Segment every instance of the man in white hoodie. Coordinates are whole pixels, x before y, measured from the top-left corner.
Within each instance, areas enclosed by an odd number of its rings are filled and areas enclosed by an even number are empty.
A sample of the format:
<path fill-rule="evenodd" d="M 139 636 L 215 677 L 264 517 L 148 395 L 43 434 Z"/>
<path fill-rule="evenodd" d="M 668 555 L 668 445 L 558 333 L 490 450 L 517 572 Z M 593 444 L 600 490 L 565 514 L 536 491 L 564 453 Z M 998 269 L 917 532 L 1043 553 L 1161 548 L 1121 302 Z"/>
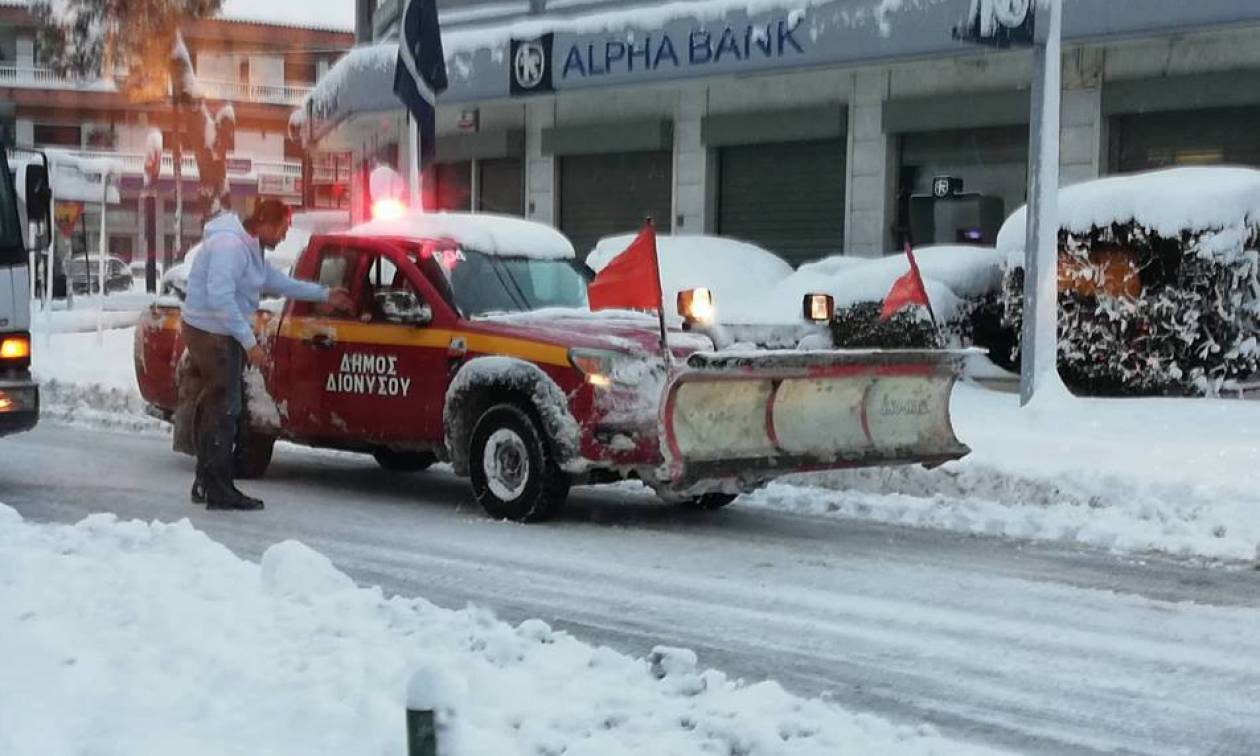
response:
<path fill-rule="evenodd" d="M 290 224 L 290 210 L 281 202 L 264 199 L 243 224 L 234 213 L 222 213 L 206 223 L 201 249 L 189 272 L 186 298 L 182 312 L 182 333 L 189 361 L 179 385 L 181 411 L 177 411 L 176 446 L 180 451 L 180 438 L 191 438 L 198 467 L 190 498 L 196 503 L 205 503 L 208 509 L 262 509 L 263 501 L 242 494 L 234 485 L 233 448 L 242 401 L 243 371 L 246 363 L 261 368 L 266 356 L 256 341 L 251 324 L 263 292 L 303 301 L 328 302 L 338 309 L 350 310 L 350 298 L 344 290 L 331 290 L 316 283 L 296 280 L 267 264 L 263 254 L 284 239 Z M 192 423 L 191 429 L 178 427 L 181 420 Z"/>

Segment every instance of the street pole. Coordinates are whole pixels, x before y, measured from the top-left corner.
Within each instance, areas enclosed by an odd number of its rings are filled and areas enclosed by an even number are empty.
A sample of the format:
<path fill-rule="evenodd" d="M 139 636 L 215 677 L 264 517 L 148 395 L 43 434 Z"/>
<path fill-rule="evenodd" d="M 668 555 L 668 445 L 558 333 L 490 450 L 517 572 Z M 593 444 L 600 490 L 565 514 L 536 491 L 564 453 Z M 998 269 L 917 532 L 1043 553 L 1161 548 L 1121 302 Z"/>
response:
<path fill-rule="evenodd" d="M 1059 148 L 1061 85 L 1061 46 L 1062 0 L 1042 0 L 1041 8 L 1048 11 L 1048 24 L 1037 24 L 1031 97 L 1030 154 L 1026 231 L 1023 306 L 1021 376 L 1021 407 L 1032 401 L 1033 393 L 1057 382 L 1057 331 L 1058 293 L 1057 289 Z"/>
<path fill-rule="evenodd" d="M 174 250 L 168 248 L 164 249 L 163 264 L 163 272 L 170 269 L 173 264 L 173 254 L 175 250 L 182 250 L 183 244 L 182 214 L 183 206 L 182 197 L 183 193 L 182 184 L 182 152 L 181 137 L 182 125 L 178 105 L 174 106 L 175 122 L 172 132 L 172 148 L 175 208 L 173 220 L 174 226 Z"/>
<path fill-rule="evenodd" d="M 107 215 L 110 173 L 107 167 L 102 172 L 102 188 L 101 215 L 98 250 L 99 292 L 97 301 L 96 333 L 98 346 L 103 343 L 103 323 L 104 301 L 106 290 Z M 90 267 L 88 274 L 90 293 Z"/>

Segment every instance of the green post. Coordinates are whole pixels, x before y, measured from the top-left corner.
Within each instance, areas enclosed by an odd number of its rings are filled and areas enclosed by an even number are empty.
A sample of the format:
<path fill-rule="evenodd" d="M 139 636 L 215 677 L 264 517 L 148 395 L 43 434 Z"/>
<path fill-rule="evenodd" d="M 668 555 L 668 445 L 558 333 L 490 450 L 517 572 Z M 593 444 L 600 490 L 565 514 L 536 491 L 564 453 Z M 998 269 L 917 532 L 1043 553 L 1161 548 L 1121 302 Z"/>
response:
<path fill-rule="evenodd" d="M 408 756 L 437 756 L 437 733 L 434 712 L 430 710 L 415 710 L 409 708 L 406 713 L 407 723 Z"/>

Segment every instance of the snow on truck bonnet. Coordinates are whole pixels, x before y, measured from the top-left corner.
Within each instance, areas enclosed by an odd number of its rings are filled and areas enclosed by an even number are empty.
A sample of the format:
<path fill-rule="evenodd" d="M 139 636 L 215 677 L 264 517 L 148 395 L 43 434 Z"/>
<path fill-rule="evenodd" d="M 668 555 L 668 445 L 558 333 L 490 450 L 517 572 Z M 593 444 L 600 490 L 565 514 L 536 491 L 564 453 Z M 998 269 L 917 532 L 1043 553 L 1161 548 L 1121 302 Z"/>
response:
<path fill-rule="evenodd" d="M 537 259 L 571 259 L 576 256 L 571 242 L 557 230 L 549 226 L 515 217 L 492 214 L 452 213 L 423 213 L 409 214 L 395 219 L 370 221 L 354 227 L 348 232 L 354 235 L 415 238 L 420 239 L 450 239 L 465 247 L 489 255 L 499 256 L 526 257 Z"/>
<path fill-rule="evenodd" d="M 1186 167 L 1110 177 L 1061 188 L 1058 199 L 1060 229 L 1083 234 L 1093 228 L 1133 222 L 1167 238 L 1178 238 L 1183 230 L 1220 230 L 1260 223 L 1260 170 L 1229 167 Z M 1022 254 L 1025 246 L 1026 208 L 1022 207 L 1003 224 L 998 236 L 998 250 L 1006 254 Z"/>

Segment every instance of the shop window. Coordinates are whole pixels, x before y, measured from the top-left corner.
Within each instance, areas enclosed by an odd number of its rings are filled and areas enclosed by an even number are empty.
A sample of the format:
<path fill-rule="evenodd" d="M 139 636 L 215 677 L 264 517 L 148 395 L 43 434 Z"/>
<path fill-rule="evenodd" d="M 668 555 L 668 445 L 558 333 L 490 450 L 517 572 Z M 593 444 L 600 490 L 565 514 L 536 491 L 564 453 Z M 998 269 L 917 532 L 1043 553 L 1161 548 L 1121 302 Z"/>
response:
<path fill-rule="evenodd" d="M 894 242 L 898 247 L 908 239 L 917 244 L 945 241 L 972 241 L 992 244 L 996 229 L 977 238 L 959 239 L 952 229 L 938 230 L 935 239 L 913 239 L 911 200 L 913 196 L 932 196 L 934 177 L 948 176 L 962 181 L 960 192 L 982 198 L 998 218 L 1007 216 L 1026 201 L 1028 173 L 1028 127 L 1023 125 L 940 131 L 906 133 L 899 136 L 899 162 L 894 233 Z M 956 231 L 976 231 L 969 228 Z"/>
<path fill-rule="evenodd" d="M 1109 171 L 1124 173 L 1177 166 L 1229 164 L 1260 167 L 1260 142 L 1256 124 L 1260 122 L 1260 107 L 1249 106 L 1123 115 L 1112 117 L 1110 125 Z"/>
<path fill-rule="evenodd" d="M 77 125 L 53 125 L 36 123 L 33 129 L 33 136 L 35 144 L 39 146 L 63 146 L 78 149 L 82 146 L 81 135 L 81 127 Z"/>
<path fill-rule="evenodd" d="M 109 250 L 110 254 L 129 262 L 133 259 L 134 253 L 134 239 L 132 236 L 112 235 L 109 238 Z"/>

